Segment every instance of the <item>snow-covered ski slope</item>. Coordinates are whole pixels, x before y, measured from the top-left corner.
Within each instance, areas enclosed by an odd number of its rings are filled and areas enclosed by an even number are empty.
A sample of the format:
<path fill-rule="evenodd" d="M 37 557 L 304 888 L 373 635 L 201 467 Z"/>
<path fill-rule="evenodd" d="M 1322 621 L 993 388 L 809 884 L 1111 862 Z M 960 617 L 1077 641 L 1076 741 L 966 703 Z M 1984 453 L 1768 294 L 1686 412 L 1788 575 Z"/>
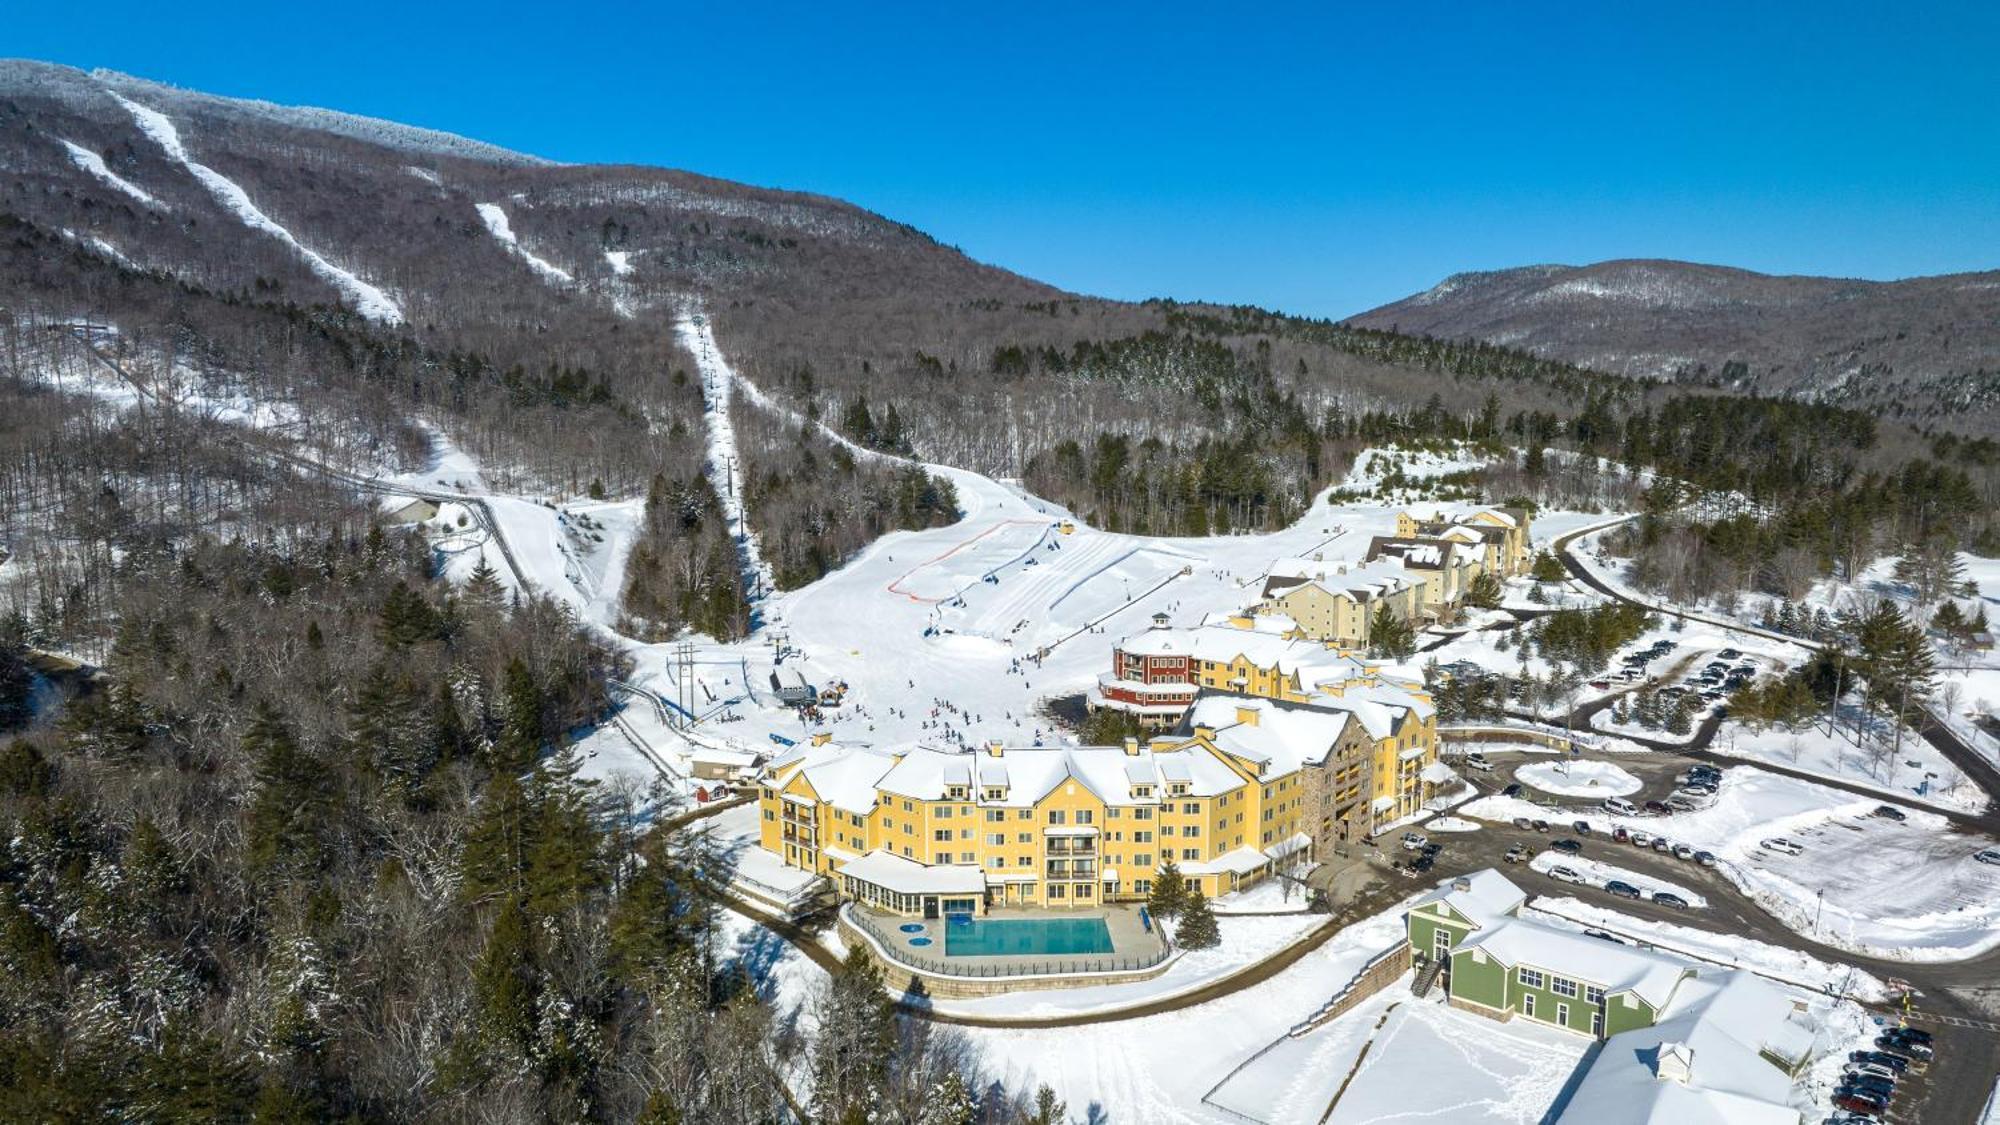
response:
<path fill-rule="evenodd" d="M 694 309 L 683 309 L 676 318 L 676 330 L 679 341 L 694 357 L 704 393 L 708 474 L 717 492 L 729 533 L 738 548 L 753 606 L 773 587 L 771 568 L 762 557 L 758 539 L 745 519 L 741 496 L 741 469 L 729 406 L 737 376 L 717 346 L 707 317 Z"/>
<path fill-rule="evenodd" d="M 215 170 L 192 159 L 185 148 L 177 128 L 165 114 L 116 93 L 106 91 L 130 113 L 138 127 L 173 160 L 183 166 L 220 203 L 249 227 L 266 232 L 292 248 L 313 272 L 342 293 L 366 317 L 394 326 L 405 320 L 400 306 L 383 290 L 340 267 L 300 242 L 293 234 L 258 208 L 241 186 Z"/>
<path fill-rule="evenodd" d="M 496 203 L 478 203 L 476 209 L 489 233 L 506 247 L 510 253 L 519 258 L 540 276 L 558 287 L 568 287 L 575 283 L 570 273 L 526 249 L 519 241 L 504 210 Z"/>

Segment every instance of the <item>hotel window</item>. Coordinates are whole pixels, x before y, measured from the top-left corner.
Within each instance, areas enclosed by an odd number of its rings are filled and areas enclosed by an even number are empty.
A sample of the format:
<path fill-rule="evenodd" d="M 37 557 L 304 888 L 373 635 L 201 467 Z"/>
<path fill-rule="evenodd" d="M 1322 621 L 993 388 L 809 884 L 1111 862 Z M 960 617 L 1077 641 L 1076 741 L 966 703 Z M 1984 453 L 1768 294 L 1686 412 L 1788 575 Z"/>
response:
<path fill-rule="evenodd" d="M 953 808 L 949 806 L 938 806 L 933 811 L 934 818 L 943 819 L 950 819 L 953 815 Z"/>
<path fill-rule="evenodd" d="M 1017 810 L 1016 819 L 1021 820 L 1028 820 L 1032 818 L 1032 810 L 1025 808 Z"/>
<path fill-rule="evenodd" d="M 910 812 L 914 811 L 914 807 L 912 801 L 906 799 L 902 802 L 902 806 L 905 812 Z"/>
<path fill-rule="evenodd" d="M 971 864 L 975 862 L 975 853 L 968 851 L 959 853 L 959 862 L 963 864 Z"/>
<path fill-rule="evenodd" d="M 949 865 L 951 862 L 951 852 L 939 852 L 934 854 L 933 863 L 939 865 Z"/>
<path fill-rule="evenodd" d="M 1017 833 L 1016 839 L 1018 844 L 1029 844 L 1033 842 L 1033 834 L 1025 832 Z"/>
<path fill-rule="evenodd" d="M 995 809 L 987 811 L 986 818 L 988 822 L 1002 822 L 1005 818 L 1005 810 Z"/>
<path fill-rule="evenodd" d="M 1143 869 L 1152 869 L 1154 861 L 1151 853 L 1139 853 L 1134 856 L 1134 865 Z"/>
<path fill-rule="evenodd" d="M 1181 836 L 1191 838 L 1199 836 L 1201 832 L 1200 825 L 1191 824 L 1183 826 Z"/>
<path fill-rule="evenodd" d="M 1134 892 L 1141 895 L 1149 895 L 1152 888 L 1152 881 L 1148 879 L 1141 879 L 1134 882 Z"/>
<path fill-rule="evenodd" d="M 1153 833 L 1148 830 L 1134 831 L 1133 838 L 1134 843 L 1151 843 L 1153 840 Z"/>
<path fill-rule="evenodd" d="M 1601 1005 L 1604 1001 L 1605 995 L 1603 989 L 1593 986 L 1586 986 L 1585 991 L 1585 998 L 1590 1004 Z"/>
<path fill-rule="evenodd" d="M 1005 862 L 1004 857 L 994 856 L 987 859 L 986 866 L 993 868 L 999 868 L 1003 867 Z"/>
<path fill-rule="evenodd" d="M 1569 1022 L 1570 1005 L 1563 1003 L 1558 1003 L 1557 1007 L 1556 1022 L 1561 1025 L 1567 1026 Z"/>
<path fill-rule="evenodd" d="M 1153 817 L 1153 809 L 1149 808 L 1135 808 L 1133 811 L 1134 818 L 1138 820 L 1151 820 Z"/>
<path fill-rule="evenodd" d="M 933 831 L 933 838 L 934 842 L 949 842 L 953 837 L 950 829 L 938 829 Z"/>
<path fill-rule="evenodd" d="M 1200 860 L 1200 850 L 1197 848 L 1186 848 L 1182 850 L 1182 860 Z"/>
<path fill-rule="evenodd" d="M 1018 856 L 1016 860 L 1016 865 L 1024 867 L 1031 867 L 1034 863 L 1034 857 L 1025 855 L 1023 856 Z"/>
<path fill-rule="evenodd" d="M 970 828 L 964 828 L 959 830 L 959 839 L 968 840 L 974 838 L 974 830 Z"/>
<path fill-rule="evenodd" d="M 1600 1037 L 1604 1034 L 1604 1022 L 1602 1012 L 1596 1011 L 1591 1012 L 1591 1026 L 1590 1030 L 1592 1035 Z"/>
<path fill-rule="evenodd" d="M 1535 1007 L 1536 997 L 1532 994 L 1527 994 L 1522 997 L 1522 1011 L 1525 1016 L 1531 1017 L 1535 1017 Z"/>
<path fill-rule="evenodd" d="M 1066 894 L 1066 884 L 1057 883 L 1048 885 L 1046 892 L 1046 897 L 1052 899 L 1057 899 L 1064 898 Z"/>
<path fill-rule="evenodd" d="M 1195 802 L 1186 802 L 1181 805 L 1181 810 L 1184 815 L 1198 815 L 1201 810 L 1200 805 Z"/>
<path fill-rule="evenodd" d="M 1560 995 L 1573 998 L 1577 996 L 1579 990 L 1576 981 L 1558 977 L 1552 979 L 1551 990 Z"/>
<path fill-rule="evenodd" d="M 1048 824 L 1058 826 L 1066 824 L 1066 812 L 1063 810 L 1050 810 L 1048 814 Z"/>
<path fill-rule="evenodd" d="M 1075 822 L 1078 825 L 1088 825 L 1093 823 L 1093 811 L 1086 809 L 1077 811 Z"/>
<path fill-rule="evenodd" d="M 1540 971 L 1523 967 L 1518 974 L 1519 983 L 1524 987 L 1539 988 L 1544 987 L 1546 980 Z"/>
<path fill-rule="evenodd" d="M 1006 837 L 1004 833 L 990 833 L 987 837 L 987 843 L 990 845 L 1004 845 Z"/>

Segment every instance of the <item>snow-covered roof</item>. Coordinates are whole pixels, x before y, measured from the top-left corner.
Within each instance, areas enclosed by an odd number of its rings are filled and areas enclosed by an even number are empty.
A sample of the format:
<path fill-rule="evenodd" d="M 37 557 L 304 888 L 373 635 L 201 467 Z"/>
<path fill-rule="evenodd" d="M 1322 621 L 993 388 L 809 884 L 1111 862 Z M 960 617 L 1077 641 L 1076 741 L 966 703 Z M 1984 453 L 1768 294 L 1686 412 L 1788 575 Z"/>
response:
<path fill-rule="evenodd" d="M 1256 848 L 1245 846 L 1224 853 L 1208 861 L 1193 861 L 1183 862 L 1178 866 L 1181 872 L 1188 875 L 1203 875 L 1227 873 L 1244 874 L 1254 871 L 1268 864 L 1272 858 Z"/>
<path fill-rule="evenodd" d="M 796 747 L 788 754 L 767 766 L 764 777 L 767 784 L 783 787 L 802 769 L 808 782 L 821 801 L 845 812 L 866 815 L 875 808 L 877 784 L 896 764 L 894 756 L 871 748 L 829 744 L 817 747 Z"/>
<path fill-rule="evenodd" d="M 1445 880 L 1412 904 L 1413 908 L 1441 902 L 1459 915 L 1482 927 L 1513 915 L 1525 901 L 1525 893 L 1496 869 L 1488 868 L 1474 873 Z"/>
<path fill-rule="evenodd" d="M 1411 586 L 1414 582 L 1404 571 L 1401 559 L 1382 558 L 1371 562 L 1329 564 L 1304 560 L 1280 560 L 1267 578 L 1263 592 L 1264 598 L 1283 598 L 1309 587 L 1316 587 L 1331 596 L 1363 601 L 1397 592 Z"/>
<path fill-rule="evenodd" d="M 845 863 L 836 869 L 838 874 L 851 877 L 898 893 L 913 894 L 983 894 L 987 882 L 979 867 L 960 865 L 925 865 L 884 850 L 875 850 Z"/>
<path fill-rule="evenodd" d="M 1268 778 L 1294 772 L 1305 764 L 1322 763 L 1352 718 L 1350 712 L 1336 707 L 1289 705 L 1263 698 L 1225 694 L 1203 694 L 1189 711 L 1187 721 L 1193 727 L 1213 730 L 1216 747 L 1251 762 L 1260 763 L 1259 776 Z"/>
<path fill-rule="evenodd" d="M 1667 1011 L 1652 1025 L 1609 1037 L 1565 1108 L 1560 1121 L 1620 1125 L 1799 1125 L 1800 1112 L 1789 1103 L 1794 1080 L 1761 1055 L 1767 1050 L 1783 1058 L 1799 1059 L 1811 1050 L 1813 1030 L 1803 1022 L 1792 999 L 1769 982 L 1741 970 L 1704 969 L 1683 984 Z"/>
<path fill-rule="evenodd" d="M 1684 960 L 1618 943 L 1607 942 L 1576 932 L 1517 918 L 1509 918 L 1495 925 L 1484 927 L 1456 948 L 1461 950 L 1479 948 L 1509 967 L 1529 966 L 1600 987 L 1607 994 L 1630 991 L 1658 1011 L 1667 1005 L 1690 966 Z"/>

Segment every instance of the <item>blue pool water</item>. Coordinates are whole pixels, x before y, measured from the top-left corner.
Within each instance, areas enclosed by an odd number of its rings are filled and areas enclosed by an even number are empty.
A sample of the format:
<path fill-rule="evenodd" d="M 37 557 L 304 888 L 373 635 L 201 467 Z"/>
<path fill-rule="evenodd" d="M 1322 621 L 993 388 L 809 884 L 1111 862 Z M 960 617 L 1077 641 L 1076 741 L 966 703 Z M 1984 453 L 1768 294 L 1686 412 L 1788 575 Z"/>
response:
<path fill-rule="evenodd" d="M 1063 955 L 1110 953 L 1113 946 L 1104 917 L 1063 917 L 1020 919 L 989 919 L 953 915 L 945 928 L 945 951 L 948 956 Z"/>
<path fill-rule="evenodd" d="M 923 947 L 931 945 L 933 939 L 926 937 L 916 937 L 909 940 L 910 945 L 916 947 Z"/>
<path fill-rule="evenodd" d="M 898 926 L 900 931 L 906 933 L 922 933 L 926 927 L 920 923 L 909 923 Z"/>

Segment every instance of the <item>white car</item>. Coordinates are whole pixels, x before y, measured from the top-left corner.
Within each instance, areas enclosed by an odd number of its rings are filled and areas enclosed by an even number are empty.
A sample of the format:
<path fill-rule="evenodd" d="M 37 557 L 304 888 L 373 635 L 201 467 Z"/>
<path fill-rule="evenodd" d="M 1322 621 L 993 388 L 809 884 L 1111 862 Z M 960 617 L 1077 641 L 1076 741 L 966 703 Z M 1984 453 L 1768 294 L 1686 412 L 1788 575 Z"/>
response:
<path fill-rule="evenodd" d="M 1493 769 L 1492 764 L 1483 754 L 1474 753 L 1466 756 L 1465 763 L 1470 769 L 1484 771 Z"/>
<path fill-rule="evenodd" d="M 1781 836 L 1762 840 L 1760 846 L 1767 850 L 1785 855 L 1796 856 L 1803 853 L 1805 847 Z"/>
<path fill-rule="evenodd" d="M 1986 848 L 1975 853 L 1974 858 L 1980 862 L 1995 865 L 2000 865 L 2000 848 Z"/>
<path fill-rule="evenodd" d="M 1401 839 L 1401 846 L 1406 850 L 1416 851 L 1425 847 L 1428 842 L 1423 835 L 1416 833 L 1405 833 Z"/>
<path fill-rule="evenodd" d="M 1559 865 L 1553 865 L 1547 871 L 1548 876 L 1559 881 L 1581 885 L 1587 882 L 1586 878 L 1580 873 L 1570 867 Z"/>

